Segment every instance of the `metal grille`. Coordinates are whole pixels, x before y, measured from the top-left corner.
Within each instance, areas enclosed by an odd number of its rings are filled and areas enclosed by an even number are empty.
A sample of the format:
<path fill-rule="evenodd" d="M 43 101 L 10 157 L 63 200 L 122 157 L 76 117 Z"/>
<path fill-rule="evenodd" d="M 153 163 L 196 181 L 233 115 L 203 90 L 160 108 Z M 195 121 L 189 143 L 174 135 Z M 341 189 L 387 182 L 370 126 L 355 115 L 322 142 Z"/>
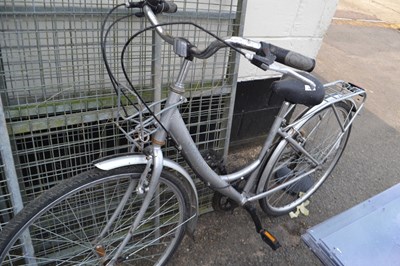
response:
<path fill-rule="evenodd" d="M 1 209 L 0 216 L 1 216 L 0 221 L 0 231 L 2 228 L 6 223 L 12 214 L 13 212 L 12 206 L 10 205 L 11 201 L 11 196 L 9 191 L 7 185 L 6 181 L 4 177 L 4 163 L 1 155 L 0 158 L 0 211 Z"/>
<path fill-rule="evenodd" d="M 30 201 L 45 190 L 62 180 L 90 168 L 93 160 L 109 155 L 129 151 L 129 144 L 112 122 L 115 112 L 116 98 L 102 62 L 99 40 L 102 19 L 114 5 L 114 1 L 86 0 L 63 1 L 59 0 L 43 1 L 16 0 L 0 2 L 0 94 L 2 99 L 23 201 Z M 237 59 L 227 50 L 222 50 L 209 60 L 197 60 L 188 76 L 187 97 L 191 100 L 181 107 L 193 137 L 201 149 L 213 148 L 223 153 L 229 131 L 228 115 L 231 110 L 232 86 L 235 82 Z M 132 42 L 125 58 L 128 72 L 134 85 L 147 100 L 153 101 L 157 94 L 154 89 L 159 86 L 161 97 L 165 97 L 169 83 L 174 82 L 182 60 L 174 55 L 170 46 L 163 44 L 157 48 L 152 31 L 147 31 Z M 236 34 L 240 24 L 240 5 L 238 0 L 226 0 L 215 2 L 203 0 L 175 1 L 179 8 L 178 14 L 160 16 L 160 21 L 192 21 L 223 37 Z M 117 77 L 122 79 L 122 72 L 118 61 L 120 51 L 131 34 L 149 25 L 142 19 L 132 16 L 115 25 L 108 41 L 107 51 L 110 56 L 110 64 Z M 188 25 L 175 25 L 168 28 L 174 35 L 183 36 L 202 48 L 211 41 L 212 37 Z M 0 162 L 0 226 L 8 220 L 10 203 L 1 166 L 7 162 Z M 211 193 L 198 181 L 203 211 L 209 209 L 208 200 Z M 111 18 L 118 19 L 132 12 L 123 8 Z M 161 65 L 161 80 L 156 83 L 155 66 Z M 173 148 L 166 148 L 166 152 L 182 162 L 181 158 L 175 153 Z M 160 50 L 159 54 L 155 53 L 156 48 Z"/>

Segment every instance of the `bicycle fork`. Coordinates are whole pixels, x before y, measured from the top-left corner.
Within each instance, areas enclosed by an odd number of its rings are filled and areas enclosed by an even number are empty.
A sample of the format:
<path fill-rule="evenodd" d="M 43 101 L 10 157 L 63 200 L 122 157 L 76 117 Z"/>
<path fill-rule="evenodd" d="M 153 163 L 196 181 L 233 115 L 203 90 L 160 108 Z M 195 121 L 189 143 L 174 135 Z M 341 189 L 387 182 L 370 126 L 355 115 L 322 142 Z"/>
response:
<path fill-rule="evenodd" d="M 146 212 L 150 204 L 151 200 L 157 189 L 163 165 L 163 155 L 160 146 L 155 145 L 153 148 L 153 153 L 147 164 L 145 169 L 140 178 L 138 183 L 133 180 L 130 183 L 121 201 L 104 228 L 100 234 L 94 242 L 95 248 L 95 253 L 100 257 L 104 258 L 105 265 L 115 265 L 120 259 L 124 249 L 134 234 Z M 139 193 L 145 194 L 143 202 L 133 223 L 130 227 L 128 233 L 127 233 L 110 260 L 108 260 L 105 248 L 101 243 L 101 239 L 105 236 L 118 216 L 122 211 L 124 206 L 135 189 L 137 189 Z M 146 177 L 150 171 L 150 166 L 152 171 L 150 182 L 147 187 L 144 183 L 146 182 Z"/>

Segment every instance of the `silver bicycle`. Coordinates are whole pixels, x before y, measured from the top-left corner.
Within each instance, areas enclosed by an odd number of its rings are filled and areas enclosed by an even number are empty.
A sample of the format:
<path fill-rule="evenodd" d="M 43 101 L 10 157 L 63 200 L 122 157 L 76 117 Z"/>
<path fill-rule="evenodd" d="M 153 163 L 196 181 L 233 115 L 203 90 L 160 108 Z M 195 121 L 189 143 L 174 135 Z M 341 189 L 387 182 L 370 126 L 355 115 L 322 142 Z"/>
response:
<path fill-rule="evenodd" d="M 186 232 L 193 235 L 198 215 L 198 196 L 192 178 L 182 166 L 163 156 L 162 147 L 168 139 L 172 139 L 177 148 L 196 175 L 215 191 L 213 206 L 218 209 L 231 209 L 239 205 L 248 211 L 261 238 L 275 250 L 280 246 L 277 238 L 263 228 L 255 207 L 258 200 L 263 211 L 274 216 L 287 214 L 309 198 L 322 184 L 334 168 L 346 146 L 354 119 L 363 107 L 366 96 L 364 89 L 343 81 L 338 81 L 324 85 L 310 73 L 316 64 L 314 60 L 294 52 L 269 44 L 236 37 L 223 40 L 218 37 L 204 50 L 199 49 L 184 38 L 175 37 L 166 32 L 163 26 L 171 23 L 160 24 L 154 14 L 164 12 L 174 13 L 177 9 L 176 5 L 162 0 L 148 0 L 139 2 L 127 2 L 124 7 L 138 9 L 153 25 L 131 37 L 127 44 L 136 36 L 146 30 L 155 30 L 164 41 L 172 45 L 176 54 L 181 57 L 183 62 L 175 84 L 171 85 L 168 98 L 150 105 L 141 98 L 127 78 L 127 85 L 116 80 L 108 66 L 105 50 L 105 41 L 109 30 L 102 29 L 102 45 L 104 59 L 112 82 L 118 94 L 118 99 L 138 99 L 129 111 L 120 104 L 117 123 L 137 152 L 96 161 L 94 169 L 64 181 L 29 204 L 11 220 L 0 234 L 0 260 L 3 265 L 132 265 L 165 264 L 177 248 Z M 256 66 L 264 70 L 272 70 L 283 74 L 282 78 L 272 84 L 271 89 L 285 99 L 257 158 L 241 170 L 228 174 L 215 172 L 202 156 L 192 139 L 179 111 L 179 105 L 185 102 L 185 77 L 194 58 L 207 59 L 223 47 L 229 47 L 243 55 Z M 309 106 L 302 112 L 294 115 L 293 111 L 298 104 Z M 275 60 L 292 68 L 274 64 Z M 185 22 L 201 29 L 197 24 Z"/>

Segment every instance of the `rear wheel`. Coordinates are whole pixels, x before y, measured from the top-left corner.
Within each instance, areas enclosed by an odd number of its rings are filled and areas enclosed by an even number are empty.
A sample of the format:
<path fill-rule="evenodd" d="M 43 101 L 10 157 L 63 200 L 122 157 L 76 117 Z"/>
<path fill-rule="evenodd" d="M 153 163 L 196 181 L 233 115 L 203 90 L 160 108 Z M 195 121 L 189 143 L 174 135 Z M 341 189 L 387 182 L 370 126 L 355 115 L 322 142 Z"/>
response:
<path fill-rule="evenodd" d="M 340 158 L 349 138 L 351 127 L 344 133 L 338 121 L 340 121 L 343 125 L 347 125 L 351 116 L 351 111 L 349 106 L 343 102 L 338 102 L 321 110 L 305 121 L 295 126 L 295 130 L 293 136 L 311 156 L 322 164 L 318 167 L 304 154 L 296 150 L 293 145 L 289 144 L 285 139 L 281 141 L 271 156 L 260 179 L 257 191 L 259 192 L 273 190 L 270 194 L 260 200 L 260 205 L 265 212 L 271 215 L 277 216 L 287 214 L 303 202 L 315 192 L 321 185 L 332 171 Z"/>
<path fill-rule="evenodd" d="M 24 265 L 28 264 L 45 265 L 106 265 L 113 256 L 128 232 L 142 203 L 144 195 L 138 195 L 135 189 L 127 194 L 129 198 L 120 211 L 115 212 L 129 186 L 135 187 L 144 168 L 136 166 L 132 166 L 106 171 L 96 169 L 67 180 L 45 193 L 30 204 L 11 220 L 2 232 L 0 239 L 0 255 L 3 265 Z M 184 186 L 174 175 L 168 172 L 163 172 L 160 178 L 160 183 L 147 211 L 133 235 L 117 260 L 117 265 L 144 265 L 163 264 L 168 260 L 181 241 L 186 229 L 186 223 L 189 219 L 189 198 Z M 103 236 L 101 234 L 114 213 L 118 213 L 116 218 Z"/>

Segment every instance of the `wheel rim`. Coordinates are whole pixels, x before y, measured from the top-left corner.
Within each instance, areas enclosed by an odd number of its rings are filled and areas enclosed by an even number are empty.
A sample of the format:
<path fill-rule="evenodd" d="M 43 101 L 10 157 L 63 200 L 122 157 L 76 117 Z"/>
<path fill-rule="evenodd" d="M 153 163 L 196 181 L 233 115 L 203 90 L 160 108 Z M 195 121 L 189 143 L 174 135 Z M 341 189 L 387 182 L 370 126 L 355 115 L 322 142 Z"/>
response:
<path fill-rule="evenodd" d="M 68 265 L 72 264 L 89 265 L 105 265 L 115 251 L 133 222 L 136 213 L 140 208 L 142 197 L 134 193 L 113 225 L 104 237 L 95 242 L 101 245 L 96 248 L 94 241 L 113 212 L 132 179 L 132 174 L 123 174 L 102 178 L 79 187 L 80 193 L 67 193 L 34 217 L 30 221 L 20 232 L 29 230 L 35 250 L 35 260 L 38 265 Z M 119 258 L 119 265 L 151 265 L 164 262 L 180 237 L 185 213 L 182 209 L 185 205 L 178 188 L 169 181 L 162 178 L 158 190 L 159 198 L 153 197 L 149 210 L 141 221 L 138 228 L 123 253 L 123 257 Z M 20 255 L 22 250 L 18 239 L 4 259 L 3 265 L 25 265 L 27 256 L 23 259 Z M 101 204 L 107 207 L 102 208 Z"/>
<path fill-rule="evenodd" d="M 299 153 L 288 143 L 282 143 L 281 151 L 273 165 L 267 165 L 269 175 L 264 186 L 264 191 L 272 189 L 303 175 L 302 179 L 292 184 L 269 195 L 263 200 L 268 209 L 275 213 L 286 213 L 300 204 L 314 193 L 332 171 L 340 157 L 343 150 L 346 144 L 350 130 L 347 130 L 343 135 L 332 107 L 321 110 L 319 115 L 313 117 L 302 125 L 297 127 L 297 137 L 304 141 L 303 146 L 311 155 L 319 161 L 324 161 L 321 167 L 315 170 L 312 161 L 304 155 Z M 337 113 L 342 123 L 348 122 L 349 116 L 349 112 L 344 108 L 340 106 L 336 106 Z M 341 133 L 342 135 L 338 141 L 335 141 Z"/>

